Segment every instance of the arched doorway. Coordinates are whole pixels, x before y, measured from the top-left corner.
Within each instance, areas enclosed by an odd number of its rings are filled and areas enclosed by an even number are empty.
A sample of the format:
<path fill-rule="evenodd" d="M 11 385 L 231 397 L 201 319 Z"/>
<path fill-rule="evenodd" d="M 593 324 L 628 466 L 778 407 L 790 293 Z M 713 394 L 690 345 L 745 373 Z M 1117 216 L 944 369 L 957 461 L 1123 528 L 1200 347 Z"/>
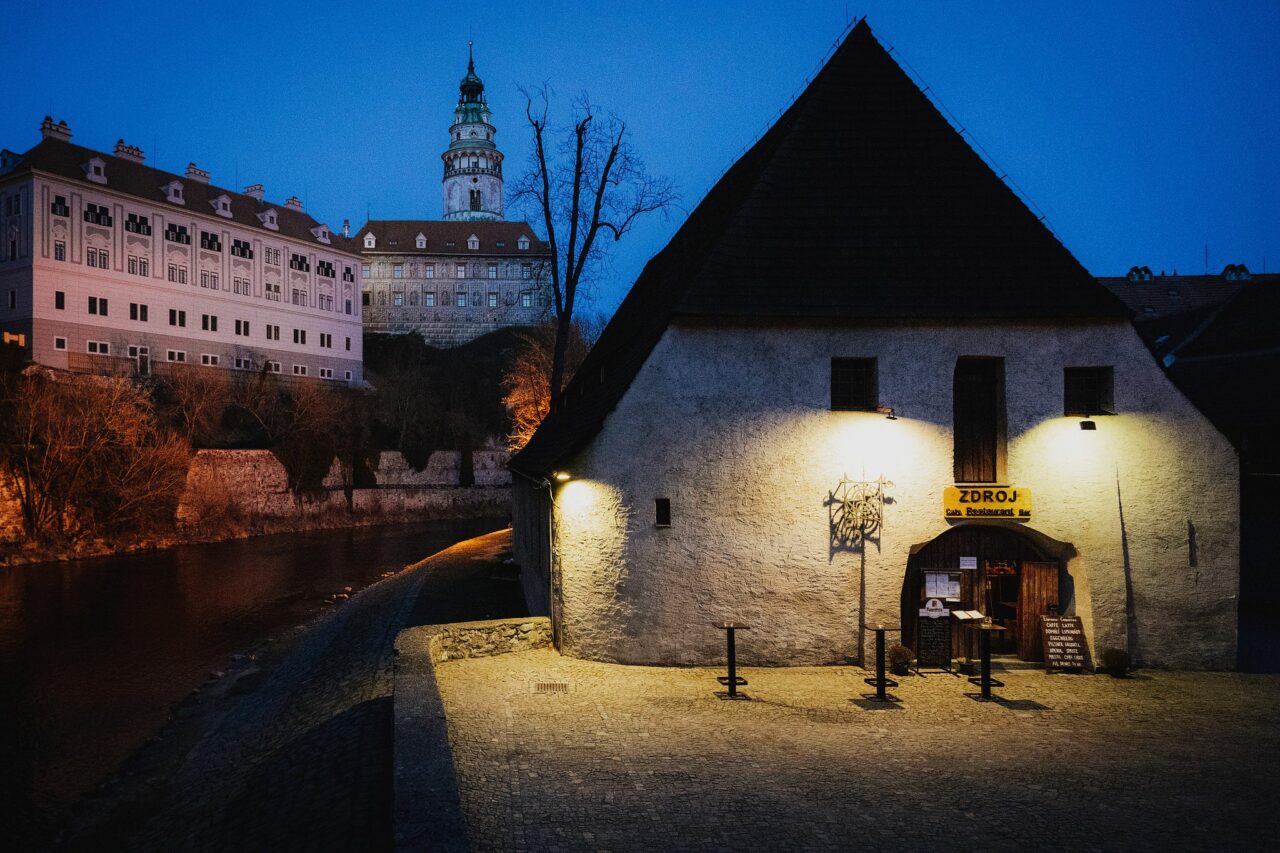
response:
<path fill-rule="evenodd" d="M 903 644 L 915 649 L 918 614 L 925 600 L 927 572 L 944 572 L 960 579 L 958 599 L 948 605 L 953 609 L 979 611 L 1007 629 L 996 646 L 998 652 L 1016 654 L 1024 660 L 1043 660 L 1038 617 L 1054 606 L 1062 614 L 1074 610 L 1075 585 L 1067 571 L 1067 562 L 1076 552 L 1072 544 L 1058 541 L 1024 525 L 994 521 L 963 523 L 950 527 L 931 540 L 912 546 L 903 581 L 901 605 Z M 969 632 L 961 632 L 957 623 L 953 633 L 952 650 L 960 654 Z"/>

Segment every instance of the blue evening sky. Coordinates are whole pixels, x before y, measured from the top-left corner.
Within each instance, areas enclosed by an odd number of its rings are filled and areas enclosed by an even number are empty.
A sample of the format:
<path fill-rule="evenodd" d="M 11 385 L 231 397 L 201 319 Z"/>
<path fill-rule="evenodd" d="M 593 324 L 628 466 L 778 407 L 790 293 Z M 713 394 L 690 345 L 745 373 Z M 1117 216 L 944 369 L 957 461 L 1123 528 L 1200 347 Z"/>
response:
<path fill-rule="evenodd" d="M 1096 275 L 1120 275 L 1135 262 L 1171 272 L 1203 272 L 1206 243 L 1211 271 L 1231 262 L 1280 269 L 1280 103 L 1280 2 L 889 2 L 539 3 L 329 2 L 182 3 L 135 0 L 129 3 L 28 3 L 6 15 L 0 41 L 6 72 L 5 108 L 0 114 L 0 146 L 23 152 L 38 141 L 37 125 L 47 112 L 70 123 L 76 143 L 110 151 L 118 137 L 144 148 L 152 165 L 180 173 L 192 159 L 226 187 L 262 182 L 275 202 L 297 193 L 316 217 L 338 228 L 344 218 L 436 218 L 440 209 L 441 152 L 471 36 L 511 179 L 525 164 L 529 143 L 517 86 L 549 81 L 565 103 L 578 90 L 626 118 L 652 171 L 670 177 L 682 192 L 684 208 L 646 223 L 620 244 L 598 280 L 597 309 L 611 312 L 636 276 L 721 173 L 791 99 L 853 17 L 866 14 L 876 35 L 902 57 L 1041 210 L 1068 248 Z"/>

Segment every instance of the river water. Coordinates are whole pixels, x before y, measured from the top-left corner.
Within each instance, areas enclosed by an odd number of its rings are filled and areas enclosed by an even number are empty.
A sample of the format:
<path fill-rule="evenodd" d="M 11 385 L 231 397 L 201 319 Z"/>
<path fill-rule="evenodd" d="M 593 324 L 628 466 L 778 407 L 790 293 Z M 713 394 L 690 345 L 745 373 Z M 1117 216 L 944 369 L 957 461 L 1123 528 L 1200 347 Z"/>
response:
<path fill-rule="evenodd" d="M 1 798 L 16 797 L 42 807 L 66 801 L 94 786 L 133 750 L 163 726 L 173 706 L 228 662 L 229 658 L 330 608 L 321 602 L 347 585 L 357 589 L 454 543 L 502 527 L 505 520 L 444 521 L 267 536 L 222 543 L 182 546 L 165 551 L 0 569 L 0 750 Z"/>

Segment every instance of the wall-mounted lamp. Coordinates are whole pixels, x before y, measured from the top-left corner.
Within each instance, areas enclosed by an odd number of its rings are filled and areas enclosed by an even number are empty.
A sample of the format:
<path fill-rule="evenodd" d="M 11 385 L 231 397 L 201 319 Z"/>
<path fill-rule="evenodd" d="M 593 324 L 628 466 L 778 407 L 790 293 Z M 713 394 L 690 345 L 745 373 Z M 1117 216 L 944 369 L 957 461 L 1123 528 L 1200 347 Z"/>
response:
<path fill-rule="evenodd" d="M 885 414 L 888 420 L 896 420 L 897 418 L 894 407 L 879 406 L 874 410 L 878 413 Z"/>
<path fill-rule="evenodd" d="M 565 482 L 571 479 L 571 475 L 567 472 L 563 471 L 558 471 L 553 473 L 554 479 L 559 482 Z"/>

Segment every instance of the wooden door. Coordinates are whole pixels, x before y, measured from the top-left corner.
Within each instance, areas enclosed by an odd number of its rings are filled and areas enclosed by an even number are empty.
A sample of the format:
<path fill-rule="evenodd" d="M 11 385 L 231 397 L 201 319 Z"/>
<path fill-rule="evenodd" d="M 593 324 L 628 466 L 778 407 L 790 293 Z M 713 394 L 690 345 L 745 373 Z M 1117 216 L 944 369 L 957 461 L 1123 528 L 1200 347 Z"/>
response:
<path fill-rule="evenodd" d="M 1049 605 L 1058 605 L 1058 577 L 1059 567 L 1056 562 L 1043 562 L 1025 561 L 1021 563 L 1018 603 L 1018 657 L 1025 661 L 1043 661 L 1043 652 L 1040 616 L 1047 614 Z"/>

